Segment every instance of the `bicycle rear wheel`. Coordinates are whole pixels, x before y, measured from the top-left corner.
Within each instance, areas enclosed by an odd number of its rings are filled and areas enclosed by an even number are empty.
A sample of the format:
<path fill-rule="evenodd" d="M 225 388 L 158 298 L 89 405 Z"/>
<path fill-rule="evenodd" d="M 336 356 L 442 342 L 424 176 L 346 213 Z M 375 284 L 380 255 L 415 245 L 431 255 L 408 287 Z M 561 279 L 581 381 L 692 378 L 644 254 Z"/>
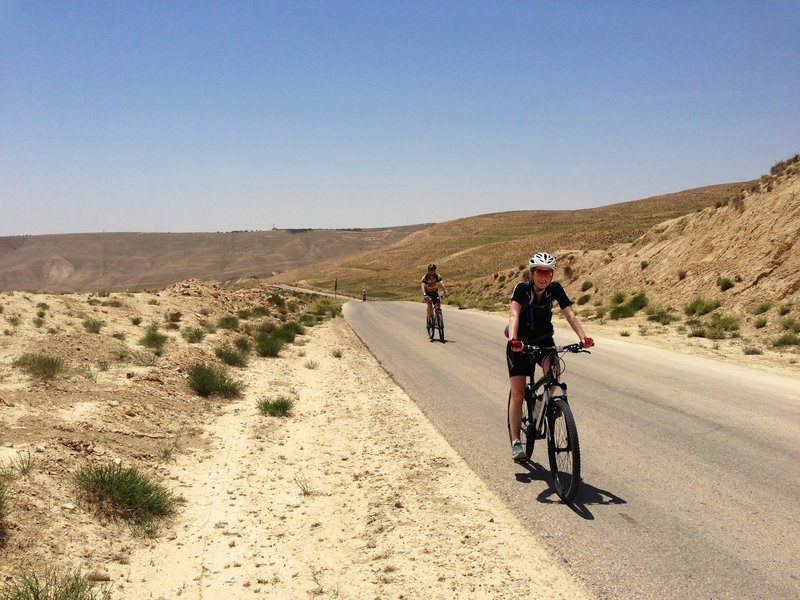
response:
<path fill-rule="evenodd" d="M 440 342 L 445 343 L 444 332 L 444 328 L 443 315 L 441 309 L 437 309 L 436 314 L 436 322 L 439 334 L 439 338 Z"/>
<path fill-rule="evenodd" d="M 571 503 L 577 493 L 580 482 L 580 449 L 576 424 L 568 403 L 562 398 L 553 399 L 546 419 L 548 428 L 547 435 L 549 464 L 554 480 L 554 486 L 557 494 L 565 503 Z"/>
<path fill-rule="evenodd" d="M 530 460 L 532 456 L 536 436 L 535 429 L 535 424 L 533 418 L 533 401 L 529 389 L 526 388 L 522 406 L 522 417 L 520 431 L 520 441 L 525 451 L 527 459 Z M 509 441 L 512 442 L 511 436 L 510 421 L 508 424 Z M 509 392 L 508 404 L 510 405 L 511 393 Z"/>

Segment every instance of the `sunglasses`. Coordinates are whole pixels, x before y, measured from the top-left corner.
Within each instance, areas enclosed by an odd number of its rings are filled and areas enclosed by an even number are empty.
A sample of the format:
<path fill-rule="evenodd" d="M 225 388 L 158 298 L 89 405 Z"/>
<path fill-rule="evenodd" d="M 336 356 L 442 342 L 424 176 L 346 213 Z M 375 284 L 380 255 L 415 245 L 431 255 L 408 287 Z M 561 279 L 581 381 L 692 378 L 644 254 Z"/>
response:
<path fill-rule="evenodd" d="M 533 273 L 537 275 L 543 275 L 552 276 L 554 272 L 548 269 L 533 269 Z"/>

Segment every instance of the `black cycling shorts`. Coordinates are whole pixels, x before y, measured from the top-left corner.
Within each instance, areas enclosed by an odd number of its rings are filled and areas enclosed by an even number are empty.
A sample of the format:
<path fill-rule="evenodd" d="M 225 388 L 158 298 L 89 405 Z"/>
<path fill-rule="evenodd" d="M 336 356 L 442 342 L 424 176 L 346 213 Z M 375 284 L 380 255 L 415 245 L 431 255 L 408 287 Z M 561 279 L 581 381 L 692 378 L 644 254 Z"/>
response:
<path fill-rule="evenodd" d="M 515 352 L 511 350 L 510 340 L 507 344 L 506 352 L 509 377 L 518 376 L 529 376 L 533 374 L 534 368 L 534 361 L 533 357 L 530 353 L 520 352 Z M 535 345 L 548 346 L 553 346 L 554 342 L 553 338 L 538 338 Z M 537 363 L 541 365 L 541 360 Z"/>

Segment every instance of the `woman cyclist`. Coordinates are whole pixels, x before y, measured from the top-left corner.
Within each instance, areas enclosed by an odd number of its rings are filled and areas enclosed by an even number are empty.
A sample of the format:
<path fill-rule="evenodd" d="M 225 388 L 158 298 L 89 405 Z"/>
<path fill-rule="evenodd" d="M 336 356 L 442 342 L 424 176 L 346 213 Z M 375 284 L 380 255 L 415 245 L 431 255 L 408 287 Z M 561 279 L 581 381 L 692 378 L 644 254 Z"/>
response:
<path fill-rule="evenodd" d="M 437 272 L 437 267 L 435 263 L 429 263 L 427 273 L 421 278 L 421 291 L 427 305 L 427 321 L 426 326 L 429 328 L 433 317 L 433 302 L 438 300 L 438 287 L 441 286 L 445 296 L 449 295 L 442 278 Z"/>
<path fill-rule="evenodd" d="M 593 340 L 586 335 L 572 307 L 571 301 L 560 283 L 552 281 L 557 262 L 555 257 L 545 252 L 539 252 L 529 259 L 530 279 L 516 284 L 509 305 L 508 342 L 506 352 L 511 391 L 510 396 L 508 420 L 512 442 L 512 456 L 515 461 L 525 460 L 526 455 L 520 441 L 521 414 L 526 378 L 531 372 L 530 356 L 522 353 L 525 342 L 543 346 L 553 346 L 552 303 L 557 302 L 568 323 L 587 348 L 593 346 Z M 546 371 L 554 357 L 548 355 L 542 359 L 541 366 Z"/>

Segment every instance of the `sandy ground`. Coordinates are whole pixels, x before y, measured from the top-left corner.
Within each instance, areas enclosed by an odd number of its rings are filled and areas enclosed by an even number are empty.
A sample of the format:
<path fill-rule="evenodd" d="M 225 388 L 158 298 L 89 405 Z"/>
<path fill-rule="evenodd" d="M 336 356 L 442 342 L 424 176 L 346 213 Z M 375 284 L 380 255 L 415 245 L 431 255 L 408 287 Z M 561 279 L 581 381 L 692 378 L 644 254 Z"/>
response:
<path fill-rule="evenodd" d="M 552 558 L 447 444 L 408 396 L 384 372 L 340 316 L 310 329 L 276 359 L 254 358 L 247 367 L 234 372 L 248 387 L 238 400 L 214 400 L 187 411 L 198 400 L 186 391 L 183 368 L 188 359 L 208 354 L 228 333 L 220 331 L 193 346 L 172 334 L 166 355 L 151 367 L 112 363 L 97 370 L 100 358 L 118 355 L 121 346 L 136 347 L 129 314 L 145 314 L 145 321 L 182 306 L 184 323 L 200 318 L 199 307 L 213 304 L 208 294 L 196 299 L 162 293 L 125 296 L 123 308 L 100 309 L 109 332 L 131 331 L 124 343 L 110 336 L 79 333 L 82 315 L 73 305 L 86 297 L 15 296 L 5 300 L 5 315 L 22 314 L 22 322 L 0 340 L 0 461 L 7 475 L 25 455 L 37 461 L 32 473 L 6 478 L 12 506 L 0 536 L 0 580 L 11 581 L 23 568 L 81 569 L 114 598 L 382 598 L 589 598 L 582 585 Z M 157 538 L 142 538 L 123 523 L 104 521 L 74 497 L 69 478 L 82 464 L 106 464 L 113 459 L 139 467 L 182 498 L 177 515 L 162 524 Z M 44 385 L 32 383 L 11 364 L 22 352 L 49 348 L 68 356 L 90 374 Z M 48 323 L 67 306 L 57 334 L 49 335 L 27 325 L 32 309 L 43 302 L 48 304 Z M 258 400 L 291 397 L 296 405 L 289 417 L 268 417 L 256 410 Z M 215 306 L 236 306 L 230 297 L 214 298 Z M 162 450 L 171 443 L 175 451 L 167 461 Z"/>
<path fill-rule="evenodd" d="M 171 471 L 177 479 L 176 488 L 187 498 L 187 507 L 169 538 L 136 554 L 130 564 L 114 569 L 114 579 L 129 598 L 235 598 L 262 594 L 269 597 L 414 598 L 514 598 L 535 594 L 541 598 L 587 598 L 582 588 L 553 561 L 433 428 L 411 400 L 385 374 L 341 318 L 315 329 L 296 360 L 264 362 L 246 372 L 250 398 L 228 405 L 208 431 L 212 447 L 181 458 Z M 298 406 L 290 418 L 262 418 L 257 414 L 253 398 L 277 393 L 296 396 Z"/>

